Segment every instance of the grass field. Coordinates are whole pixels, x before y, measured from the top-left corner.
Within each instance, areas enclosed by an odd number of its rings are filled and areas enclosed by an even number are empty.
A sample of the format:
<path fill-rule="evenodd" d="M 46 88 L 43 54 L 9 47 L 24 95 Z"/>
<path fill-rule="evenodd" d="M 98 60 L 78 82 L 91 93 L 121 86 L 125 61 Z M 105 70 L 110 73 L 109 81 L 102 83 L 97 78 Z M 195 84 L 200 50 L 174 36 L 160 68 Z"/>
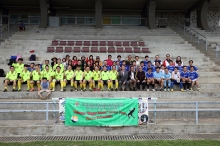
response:
<path fill-rule="evenodd" d="M 0 143 L 0 146 L 220 146 L 220 141 L 214 140 L 191 140 L 193 141 L 185 140 L 169 140 L 165 141 L 161 140 L 156 140 L 150 141 L 151 140 L 147 141 L 58 141 L 40 142 L 35 142 L 17 143 Z"/>

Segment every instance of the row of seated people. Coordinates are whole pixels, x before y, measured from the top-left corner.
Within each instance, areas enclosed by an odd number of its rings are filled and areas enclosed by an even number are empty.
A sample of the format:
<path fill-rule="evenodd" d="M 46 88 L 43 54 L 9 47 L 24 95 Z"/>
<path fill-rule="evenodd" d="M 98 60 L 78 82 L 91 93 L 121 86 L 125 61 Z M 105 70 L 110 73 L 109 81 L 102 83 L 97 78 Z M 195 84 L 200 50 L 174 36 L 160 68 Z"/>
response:
<path fill-rule="evenodd" d="M 173 84 L 179 84 L 181 91 L 192 90 L 192 86 L 197 85 L 198 90 L 200 91 L 198 80 L 198 73 L 196 72 L 197 68 L 192 65 L 193 61 L 189 61 L 190 66 L 181 66 L 180 61 L 178 62 L 178 66 L 170 65 L 165 67 L 166 63 L 170 64 L 173 62 L 168 58 L 164 61 L 165 65 L 161 65 L 162 62 L 157 58 L 160 56 L 156 56 L 154 63 L 147 61 L 147 66 L 142 66 L 144 65 L 144 61 L 139 62 L 136 55 L 136 60 L 129 62 L 131 55 L 128 56 L 128 60 L 124 61 L 112 61 L 110 56 L 108 56 L 108 60 L 104 61 L 104 65 L 100 65 L 98 61 L 91 63 L 91 55 L 88 60 L 83 55 L 80 61 L 76 60 L 75 62 L 75 66 L 73 66 L 74 61 L 71 60 L 71 64 L 65 64 L 70 62 L 70 56 L 67 55 L 65 59 L 66 62 L 61 62 L 62 59 L 52 58 L 53 61 L 50 66 L 49 60 L 45 60 L 45 64 L 41 65 L 37 65 L 28 67 L 22 63 L 22 58 L 18 59 L 17 63 L 12 64 L 9 71 L 6 76 L 5 82 L 5 88 L 4 92 L 7 92 L 7 88 L 8 84 L 13 84 L 13 90 L 11 91 L 16 91 L 16 84 L 19 92 L 21 89 L 21 84 L 27 84 L 27 91 L 34 91 L 34 85 L 36 84 L 39 90 L 41 89 L 40 84 L 42 79 L 45 78 L 47 79 L 50 85 L 50 90 L 54 91 L 56 83 L 61 85 L 61 91 L 65 91 L 66 85 L 70 83 L 72 92 L 74 88 L 78 92 L 78 85 L 80 85 L 80 90 L 86 91 L 86 85 L 89 84 L 89 91 L 96 90 L 96 84 L 98 84 L 97 90 L 103 90 L 103 84 L 107 84 L 109 90 L 127 90 L 141 90 L 139 85 L 142 85 L 142 90 L 144 90 L 146 84 L 148 92 L 150 83 L 153 87 L 152 90 L 155 91 L 156 90 L 173 91 Z M 147 71 L 142 69 L 147 68 Z M 120 59 L 120 56 L 117 57 Z M 115 87 L 112 85 L 115 84 Z"/>
<path fill-rule="evenodd" d="M 63 41 L 58 41 L 54 40 L 56 41 L 52 41 L 52 46 L 127 46 L 125 47 L 129 46 L 136 47 L 138 46 L 141 47 L 145 46 L 145 42 L 137 41 L 73 41 L 69 40 L 67 41 L 61 40 Z"/>
<path fill-rule="evenodd" d="M 47 47 L 47 53 L 63 53 L 61 52 L 69 53 L 73 52 L 78 53 L 82 52 L 87 53 L 91 52 L 94 53 L 117 53 L 115 52 L 120 53 L 150 53 L 150 52 L 149 48 L 143 47 L 78 47 L 80 46 L 74 47 L 63 47 L 59 46 L 57 47 L 49 46 L 51 47 Z"/>

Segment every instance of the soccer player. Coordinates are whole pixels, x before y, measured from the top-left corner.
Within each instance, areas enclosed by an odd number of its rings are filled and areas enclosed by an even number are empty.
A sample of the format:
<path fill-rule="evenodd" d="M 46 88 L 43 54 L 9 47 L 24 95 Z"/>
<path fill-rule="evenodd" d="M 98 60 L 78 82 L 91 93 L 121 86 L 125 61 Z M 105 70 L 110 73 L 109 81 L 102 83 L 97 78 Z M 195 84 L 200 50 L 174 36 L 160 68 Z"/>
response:
<path fill-rule="evenodd" d="M 154 86 L 155 84 L 154 79 L 154 75 L 152 71 L 152 68 L 148 68 L 148 72 L 146 74 L 147 82 L 147 86 L 146 84 L 147 88 L 147 91 L 149 91 L 149 86 L 151 83 L 152 87 L 152 91 L 155 91 Z"/>
<path fill-rule="evenodd" d="M 162 63 L 163 62 L 159 59 L 159 55 L 156 55 L 155 58 L 154 65 L 157 66 L 156 63 L 157 62 L 158 62 L 160 66 Z"/>
<path fill-rule="evenodd" d="M 175 66 L 173 65 L 173 61 L 171 59 L 169 62 L 169 66 L 167 66 L 168 69 L 171 74 L 174 70 Z"/>
<path fill-rule="evenodd" d="M 113 84 L 115 84 L 115 91 L 118 91 L 118 73 L 115 66 L 113 64 L 112 69 L 110 72 L 110 76 L 109 81 L 110 79 L 110 85 L 109 90 L 110 88 L 113 92 Z"/>
<path fill-rule="evenodd" d="M 93 76 L 93 72 L 90 70 L 90 66 L 87 66 L 84 72 L 83 76 L 84 80 L 83 81 L 83 87 L 85 92 L 86 88 L 86 85 L 89 84 L 89 90 L 92 91 L 93 81 L 92 80 Z"/>
<path fill-rule="evenodd" d="M 189 77 L 189 72 L 188 74 L 187 67 L 185 66 L 183 66 L 183 70 L 180 74 L 181 79 L 183 86 L 184 90 L 186 90 L 188 91 L 190 89 L 191 85 L 191 81 Z M 188 85 L 187 88 L 187 90 L 186 87 L 186 83 Z"/>
<path fill-rule="evenodd" d="M 144 66 L 144 62 L 142 60 L 140 63 L 140 66 L 144 72 L 147 72 L 147 66 Z M 135 71 L 138 72 L 138 70 Z M 139 69 L 139 68 L 138 67 L 138 69 Z"/>
<path fill-rule="evenodd" d="M 108 71 L 106 66 L 103 66 L 103 71 L 101 73 L 101 91 L 105 90 L 104 89 L 104 85 L 105 83 L 108 87 L 108 90 L 110 90 L 110 86 L 109 79 L 110 74 L 109 71 Z"/>
<path fill-rule="evenodd" d="M 28 66 L 28 71 L 32 72 L 33 71 L 35 70 L 35 63 L 31 63 L 30 66 L 29 68 Z"/>
<path fill-rule="evenodd" d="M 195 85 L 197 86 L 198 91 L 201 91 L 199 86 L 199 82 L 198 81 L 199 77 L 198 73 L 193 69 L 196 67 L 192 66 L 191 65 L 189 73 L 189 77 L 192 82 L 192 85 L 190 90 L 193 91 L 192 87 Z"/>
<path fill-rule="evenodd" d="M 152 65 L 151 61 L 148 61 L 148 64 L 147 64 L 145 72 L 148 72 L 148 69 L 151 68 L 151 72 L 155 72 L 155 67 L 153 66 Z M 144 69 L 143 68 L 143 70 L 144 70 Z"/>
<path fill-rule="evenodd" d="M 119 65 L 122 66 L 121 55 L 118 55 L 117 57 L 117 61 L 115 62 L 119 62 Z"/>
<path fill-rule="evenodd" d="M 194 67 L 194 71 L 196 71 L 197 73 L 198 69 L 197 67 L 193 65 L 193 60 L 190 60 L 189 62 L 189 66 L 187 68 L 188 71 L 190 71 L 190 67 L 193 66 Z"/>
<path fill-rule="evenodd" d="M 18 91 L 21 91 L 21 84 L 27 84 L 27 91 L 31 90 L 30 89 L 30 78 L 31 72 L 28 71 L 28 65 L 24 65 L 24 69 L 20 75 L 20 78 L 18 80 Z"/>
<path fill-rule="evenodd" d="M 147 56 L 146 54 L 145 59 L 143 62 L 145 67 L 146 65 L 147 67 L 149 60 L 150 62 L 149 58 L 148 54 Z"/>
<path fill-rule="evenodd" d="M 176 67 L 178 67 L 179 72 L 182 72 L 183 68 L 181 60 L 180 62 L 179 60 Z"/>
<path fill-rule="evenodd" d="M 34 91 L 34 85 L 38 84 L 37 85 L 38 87 L 38 91 L 40 91 L 40 85 L 41 73 L 40 69 L 38 65 L 35 65 L 35 70 L 32 72 L 31 72 L 30 76 L 32 77 L 32 81 L 30 83 L 30 89 L 31 87 L 30 92 Z"/>
<path fill-rule="evenodd" d="M 173 86 L 175 84 L 179 84 L 180 86 L 181 91 L 183 92 L 184 90 L 182 88 L 182 82 L 180 82 L 180 73 L 178 69 L 178 67 L 175 67 L 174 71 L 172 73 L 172 77 L 171 81 L 172 79 L 171 84 L 171 92 L 173 92 L 174 91 Z"/>
<path fill-rule="evenodd" d="M 51 66 L 50 68 L 49 60 L 45 60 L 45 62 L 42 66 L 42 71 L 44 71 L 46 66 L 49 66 L 49 69 L 52 70 Z"/>
<path fill-rule="evenodd" d="M 50 89 L 53 89 L 53 85 L 52 78 L 54 76 L 54 72 L 53 71 L 49 66 L 50 65 L 47 65 L 43 68 L 45 68 L 41 73 L 42 77 L 43 78 L 41 79 L 46 78 L 50 85 Z"/>
<path fill-rule="evenodd" d="M 130 67 L 131 66 L 129 66 L 131 62 L 129 62 L 129 63 L 124 60 L 122 61 L 122 65 L 124 65 L 125 66 L 125 70 L 128 71 L 129 71 Z"/>
<path fill-rule="evenodd" d="M 82 83 L 83 79 L 83 71 L 79 69 L 81 69 L 81 66 L 78 65 L 76 68 L 75 75 L 75 85 L 74 83 L 75 87 L 75 91 L 78 91 L 78 85 L 80 85 L 80 90 L 83 91 L 83 87 Z"/>
<path fill-rule="evenodd" d="M 14 66 L 16 73 L 17 71 L 18 77 L 19 79 L 20 77 L 20 75 L 24 69 L 23 59 L 21 58 L 19 58 L 17 62 L 18 63 L 13 63 L 12 66 Z"/>
<path fill-rule="evenodd" d="M 67 69 L 68 70 L 64 72 L 64 78 L 65 76 L 64 83 L 64 91 L 66 91 L 66 85 L 70 84 L 71 86 L 71 90 L 69 91 L 73 91 L 74 85 L 74 70 L 73 72 L 72 67 L 70 64 Z"/>
<path fill-rule="evenodd" d="M 60 58 L 57 59 L 57 64 L 56 64 L 53 66 L 53 70 L 57 70 L 57 66 L 61 67 L 60 68 L 60 71 L 63 73 L 65 69 L 64 65 L 62 63 Z"/>
<path fill-rule="evenodd" d="M 139 56 L 135 56 L 136 65 L 139 66 L 140 65 Z"/>
<path fill-rule="evenodd" d="M 93 72 L 93 88 L 95 92 L 96 88 L 96 84 L 98 84 L 97 92 L 98 91 L 100 91 L 101 85 L 101 79 L 100 81 L 101 77 L 101 71 L 99 71 L 99 67 L 97 66 L 95 66 L 95 70 Z"/>
<path fill-rule="evenodd" d="M 64 74 L 61 70 L 61 68 L 62 67 L 58 66 L 56 67 L 56 71 L 54 71 L 54 77 L 52 85 L 52 91 L 55 91 L 55 86 L 58 84 L 60 84 L 61 88 L 61 92 L 63 92 L 64 84 Z"/>
<path fill-rule="evenodd" d="M 164 91 L 170 91 L 171 83 L 171 74 L 168 69 L 169 68 L 165 68 L 165 73 L 163 74 L 164 76 Z"/>
<path fill-rule="evenodd" d="M 16 91 L 15 87 L 16 89 L 16 84 L 18 75 L 16 71 L 15 70 L 14 66 L 10 66 L 10 70 L 7 74 L 5 78 L 4 85 L 4 91 L 2 92 L 7 92 L 7 89 L 8 85 L 13 85 L 13 89 L 12 92 L 15 92 Z"/>
<path fill-rule="evenodd" d="M 156 71 L 154 73 L 154 77 L 155 89 L 157 92 L 157 84 L 160 85 L 160 90 L 161 92 L 164 84 L 163 81 L 163 75 L 160 71 L 160 67 L 156 67 Z"/>

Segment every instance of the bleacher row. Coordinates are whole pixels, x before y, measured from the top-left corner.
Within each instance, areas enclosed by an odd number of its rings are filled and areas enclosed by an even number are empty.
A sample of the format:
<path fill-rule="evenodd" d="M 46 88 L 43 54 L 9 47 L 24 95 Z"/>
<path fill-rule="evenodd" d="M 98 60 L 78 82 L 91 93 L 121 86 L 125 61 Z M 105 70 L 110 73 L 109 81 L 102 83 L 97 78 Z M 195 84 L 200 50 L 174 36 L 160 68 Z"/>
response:
<path fill-rule="evenodd" d="M 145 42 L 137 41 L 67 41 L 69 40 L 65 41 L 61 40 L 63 41 L 52 41 L 52 45 L 48 47 L 47 48 L 47 53 L 63 53 L 61 52 L 68 53 L 75 52 L 77 53 L 82 52 L 87 53 L 91 52 L 92 53 L 134 53 L 150 53 L 149 48 L 145 47 Z"/>

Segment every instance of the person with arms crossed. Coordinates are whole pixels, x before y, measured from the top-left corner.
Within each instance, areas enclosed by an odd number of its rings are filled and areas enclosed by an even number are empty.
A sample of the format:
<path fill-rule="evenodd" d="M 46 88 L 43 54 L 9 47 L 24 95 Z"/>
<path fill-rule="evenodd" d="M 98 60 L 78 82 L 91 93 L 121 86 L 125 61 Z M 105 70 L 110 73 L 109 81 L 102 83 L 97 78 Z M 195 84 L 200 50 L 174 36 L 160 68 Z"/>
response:
<path fill-rule="evenodd" d="M 8 85 L 13 85 L 12 93 L 13 92 L 17 91 L 16 88 L 17 79 L 18 75 L 16 71 L 15 70 L 14 66 L 10 66 L 10 70 L 7 74 L 4 81 L 4 91 L 2 92 L 7 92 L 7 89 Z"/>
<path fill-rule="evenodd" d="M 164 91 L 170 91 L 171 83 L 171 74 L 168 69 L 169 68 L 165 68 L 164 79 Z"/>
<path fill-rule="evenodd" d="M 74 70 L 73 72 L 72 67 L 73 66 L 69 65 L 68 64 L 67 71 L 64 72 L 64 78 L 65 76 L 64 83 L 64 91 L 66 91 L 66 85 L 70 84 L 71 88 L 70 90 L 72 93 L 74 86 Z"/>
<path fill-rule="evenodd" d="M 187 67 L 185 66 L 183 66 L 183 70 L 180 74 L 181 79 L 183 86 L 184 90 L 186 91 L 187 90 L 188 92 L 191 86 L 191 81 L 189 77 L 189 72 L 187 71 Z M 186 85 L 188 85 L 187 88 L 186 90 Z"/>
<path fill-rule="evenodd" d="M 84 78 L 83 83 L 84 90 L 86 90 L 86 85 L 89 84 L 89 90 L 92 91 L 93 82 L 92 77 L 93 79 L 93 73 L 90 69 L 90 66 L 87 66 L 84 72 L 83 77 Z"/>
<path fill-rule="evenodd" d="M 147 83 L 146 87 L 147 85 L 147 91 L 150 91 L 149 88 L 150 85 L 152 85 L 152 91 L 155 91 L 154 86 L 155 86 L 154 73 L 152 72 L 152 68 L 148 68 L 148 72 L 146 72 Z"/>
<path fill-rule="evenodd" d="M 126 66 L 122 65 L 121 70 L 119 73 L 119 78 L 118 78 L 120 89 L 120 90 L 125 91 L 127 91 L 128 83 L 127 84 L 128 73 L 125 69 L 125 67 Z"/>
<path fill-rule="evenodd" d="M 156 90 L 157 92 L 157 83 L 160 87 L 160 91 L 162 91 L 164 83 L 163 80 L 163 75 L 161 71 L 160 73 L 160 67 L 156 67 L 156 70 L 153 75 L 154 75 L 155 91 Z"/>
<path fill-rule="evenodd" d="M 136 71 L 136 76 L 135 76 L 137 83 L 137 88 L 139 92 L 141 89 L 140 90 L 140 85 L 142 85 L 142 90 L 144 90 L 145 90 L 146 79 L 145 74 L 145 73 L 142 69 L 142 67 L 139 67 L 139 71 L 137 73 Z"/>
<path fill-rule="evenodd" d="M 39 92 L 40 90 L 40 85 L 41 73 L 40 69 L 38 65 L 35 65 L 35 70 L 32 72 L 31 72 L 30 76 L 32 77 L 32 81 L 30 83 L 30 89 L 31 87 L 30 92 L 34 91 L 34 85 L 37 85 L 38 89 Z"/>
<path fill-rule="evenodd" d="M 56 90 L 55 89 L 55 87 L 58 83 L 60 85 L 61 91 L 62 92 L 63 92 L 64 84 L 64 74 L 61 70 L 61 68 L 62 67 L 58 66 L 57 65 L 56 70 L 54 73 L 53 86 L 53 90 L 52 91 Z"/>
<path fill-rule="evenodd" d="M 94 91 L 98 91 L 100 91 L 101 85 L 101 71 L 100 71 L 98 66 L 96 66 L 94 71 L 93 72 L 93 89 Z M 97 89 L 97 90 L 96 89 L 96 84 L 98 86 Z"/>
<path fill-rule="evenodd" d="M 24 65 L 24 69 L 20 75 L 20 78 L 18 80 L 18 91 L 21 91 L 21 84 L 27 84 L 27 91 L 31 90 L 30 89 L 30 76 L 31 72 L 28 71 L 28 65 Z"/>
<path fill-rule="evenodd" d="M 110 75 L 109 71 L 108 71 L 106 66 L 103 66 L 103 71 L 101 73 L 101 91 L 105 90 L 104 89 L 104 85 L 105 83 L 108 87 L 108 91 L 110 88 L 110 84 L 109 79 Z"/>
<path fill-rule="evenodd" d="M 52 77 L 54 76 L 54 72 L 53 72 L 52 68 L 49 67 L 49 65 L 47 65 L 43 68 L 46 68 L 41 72 L 42 78 L 42 79 L 45 78 L 47 78 L 47 82 L 48 81 L 50 85 L 50 89 L 54 88 L 53 87 Z"/>
<path fill-rule="evenodd" d="M 111 91 L 115 90 L 113 88 L 113 84 L 115 84 L 115 89 L 117 92 L 118 88 L 118 73 L 116 69 L 116 65 L 115 67 L 113 64 L 112 69 L 110 72 L 110 78 L 109 79 L 110 83 L 110 87 Z"/>
<path fill-rule="evenodd" d="M 174 90 L 173 88 L 174 84 L 179 84 L 181 92 L 182 91 L 183 92 L 184 91 L 182 87 L 182 82 L 180 82 L 180 73 L 178 69 L 178 67 L 175 67 L 174 71 L 172 73 L 172 77 L 171 81 L 172 79 L 171 84 L 171 92 L 175 91 Z"/>
<path fill-rule="evenodd" d="M 78 65 L 76 68 L 75 75 L 75 85 L 74 83 L 75 87 L 75 91 L 78 91 L 78 85 L 80 85 L 80 90 L 83 91 L 83 87 L 82 83 L 83 79 L 83 71 L 79 69 L 81 69 L 81 66 Z"/>
<path fill-rule="evenodd" d="M 192 83 L 191 88 L 190 90 L 193 91 L 193 89 L 192 89 L 194 85 L 196 85 L 199 92 L 200 90 L 201 92 L 200 86 L 198 81 L 199 77 L 198 73 L 193 69 L 196 67 L 192 66 L 191 65 L 189 73 L 189 77 Z"/>

